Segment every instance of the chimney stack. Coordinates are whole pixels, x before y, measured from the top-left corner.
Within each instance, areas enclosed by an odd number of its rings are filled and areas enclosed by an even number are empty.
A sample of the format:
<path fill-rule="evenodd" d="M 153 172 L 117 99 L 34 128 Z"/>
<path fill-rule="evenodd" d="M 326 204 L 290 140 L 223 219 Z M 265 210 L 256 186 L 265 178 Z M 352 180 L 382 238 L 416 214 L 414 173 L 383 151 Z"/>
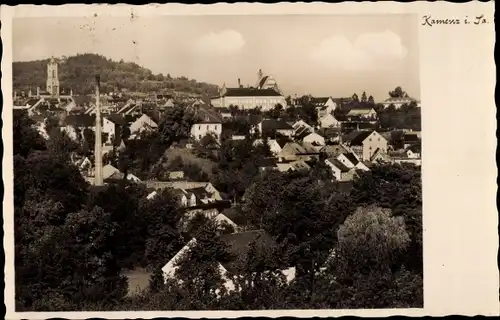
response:
<path fill-rule="evenodd" d="M 95 111 L 96 109 L 95 145 L 95 150 L 94 154 L 95 162 L 95 176 L 94 185 L 99 186 L 103 185 L 102 166 L 102 132 L 101 134 L 102 128 L 101 121 L 100 98 L 100 75 L 96 75 L 96 106 Z"/>
<path fill-rule="evenodd" d="M 36 90 L 37 94 L 37 97 L 40 97 L 40 87 L 37 86 L 37 92 Z"/>
<path fill-rule="evenodd" d="M 238 78 L 238 87 L 241 88 L 242 87 L 241 84 L 240 78 Z"/>

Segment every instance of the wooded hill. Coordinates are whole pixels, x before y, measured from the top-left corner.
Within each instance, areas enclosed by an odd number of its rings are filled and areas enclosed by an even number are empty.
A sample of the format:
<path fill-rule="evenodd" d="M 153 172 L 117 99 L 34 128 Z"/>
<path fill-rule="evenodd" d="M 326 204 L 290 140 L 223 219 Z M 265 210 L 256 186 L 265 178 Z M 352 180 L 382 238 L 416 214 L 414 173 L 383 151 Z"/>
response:
<path fill-rule="evenodd" d="M 59 79 L 62 92 L 68 92 L 71 88 L 75 94 L 88 94 L 94 92 L 95 74 L 100 73 L 102 91 L 107 93 L 124 89 L 130 92 L 136 92 L 172 94 L 199 96 L 211 96 L 217 93 L 217 85 L 199 82 L 183 77 L 174 78 L 169 75 L 153 74 L 151 70 L 144 68 L 133 62 L 115 61 L 100 55 L 87 53 L 58 59 L 59 67 Z M 48 59 L 13 63 L 13 85 L 16 90 L 28 91 L 30 89 L 35 92 L 38 85 L 42 91 L 46 86 Z"/>

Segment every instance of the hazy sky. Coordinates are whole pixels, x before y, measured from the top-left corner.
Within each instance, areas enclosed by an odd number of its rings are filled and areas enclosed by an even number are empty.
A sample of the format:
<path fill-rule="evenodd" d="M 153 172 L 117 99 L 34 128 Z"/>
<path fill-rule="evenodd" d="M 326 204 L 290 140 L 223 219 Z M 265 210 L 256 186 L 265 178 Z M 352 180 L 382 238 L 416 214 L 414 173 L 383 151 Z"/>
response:
<path fill-rule="evenodd" d="M 121 17 L 69 18 L 27 18 L 14 20 L 13 37 L 13 61 L 27 61 L 87 52 L 98 53 L 115 60 L 133 61 L 158 73 L 187 77 L 219 85 L 236 86 L 238 77 L 244 85 L 255 85 L 259 67 L 266 74 L 272 74 L 286 95 L 310 93 L 314 95 L 349 96 L 356 92 L 360 94 L 364 90 L 378 101 L 386 99 L 388 91 L 399 85 L 415 98 L 420 97 L 417 27 L 417 17 L 409 15 L 332 15 L 206 16 L 175 16 L 126 18 Z"/>

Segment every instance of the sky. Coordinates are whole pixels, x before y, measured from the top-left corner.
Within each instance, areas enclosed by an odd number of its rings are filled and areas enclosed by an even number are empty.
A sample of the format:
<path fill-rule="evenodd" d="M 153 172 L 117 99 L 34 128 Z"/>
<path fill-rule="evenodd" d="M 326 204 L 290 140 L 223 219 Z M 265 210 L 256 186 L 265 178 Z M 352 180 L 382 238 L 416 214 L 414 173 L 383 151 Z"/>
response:
<path fill-rule="evenodd" d="M 218 85 L 236 86 L 239 78 L 243 85 L 255 85 L 259 68 L 267 75 L 272 75 L 286 95 L 309 94 L 320 96 L 347 97 L 356 92 L 359 96 L 364 91 L 378 102 L 388 98 L 388 92 L 399 85 L 411 96 L 420 99 L 418 38 L 417 30 L 418 22 L 416 16 L 396 14 L 376 15 L 219 15 L 137 17 L 41 18 L 16 18 L 13 23 L 13 61 L 26 61 L 73 55 L 80 53 L 98 53 L 114 60 L 133 61 L 157 73 L 169 74 L 175 77 L 182 76 Z"/>

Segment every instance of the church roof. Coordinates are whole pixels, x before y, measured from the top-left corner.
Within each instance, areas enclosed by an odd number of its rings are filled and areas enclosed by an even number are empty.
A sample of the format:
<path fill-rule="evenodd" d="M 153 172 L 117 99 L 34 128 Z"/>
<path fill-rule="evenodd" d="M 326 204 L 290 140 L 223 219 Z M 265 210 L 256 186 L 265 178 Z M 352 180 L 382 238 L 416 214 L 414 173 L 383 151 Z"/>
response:
<path fill-rule="evenodd" d="M 251 88 L 227 88 L 226 92 L 223 96 L 235 97 L 252 96 L 281 96 L 281 94 L 275 90 L 273 89 L 262 89 L 250 87 Z"/>

